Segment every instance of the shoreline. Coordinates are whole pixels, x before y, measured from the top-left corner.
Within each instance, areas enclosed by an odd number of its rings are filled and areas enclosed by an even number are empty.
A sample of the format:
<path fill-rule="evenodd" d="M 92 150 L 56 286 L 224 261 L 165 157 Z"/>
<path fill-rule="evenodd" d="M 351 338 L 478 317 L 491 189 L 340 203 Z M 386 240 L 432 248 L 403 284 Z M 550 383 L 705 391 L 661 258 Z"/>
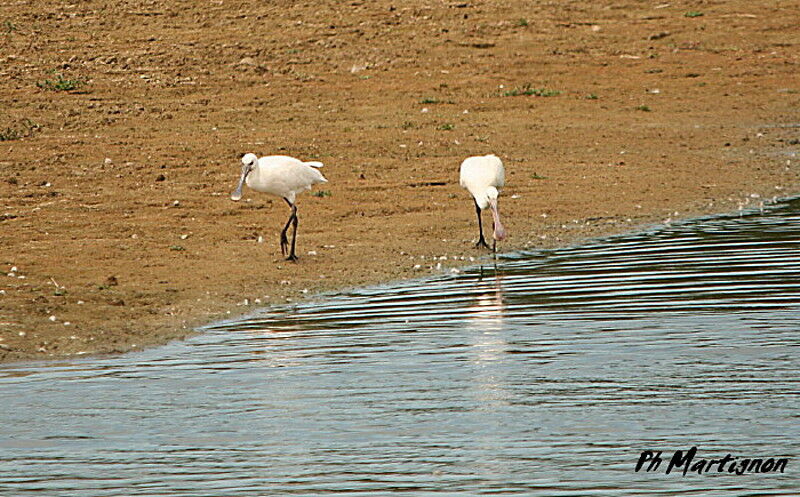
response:
<path fill-rule="evenodd" d="M 437 260 L 440 270 L 433 265 L 418 270 L 410 276 L 398 276 L 357 285 L 344 285 L 314 293 L 305 293 L 269 303 L 252 301 L 236 303 L 212 316 L 185 321 L 180 330 L 170 330 L 175 334 L 155 332 L 153 341 L 129 346 L 118 344 L 115 350 L 102 350 L 95 352 L 43 356 L 38 354 L 0 361 L 0 364 L 14 365 L 29 363 L 52 363 L 65 360 L 112 357 L 166 345 L 171 342 L 185 340 L 204 333 L 203 328 L 213 327 L 224 322 L 233 321 L 268 308 L 286 309 L 298 304 L 322 300 L 360 289 L 379 286 L 389 286 L 410 281 L 423 281 L 432 277 L 447 275 L 450 268 L 462 269 L 474 266 L 482 261 L 491 262 L 491 255 L 483 253 L 478 256 L 463 256 Z M 555 236 L 545 244 L 534 247 L 524 246 L 501 252 L 497 255 L 563 249 L 609 238 L 661 229 L 672 223 L 683 223 L 698 219 L 735 214 L 736 209 L 712 210 L 699 209 L 681 218 L 664 220 L 659 215 L 644 215 L 636 221 L 629 219 L 614 225 L 612 229 L 595 231 L 596 226 L 579 225 L 563 238 Z M 800 188 L 796 192 L 764 201 L 765 207 L 800 195 Z M 737 206 L 740 212 L 758 210 L 758 201 L 755 205 Z M 429 256 L 428 260 L 437 259 Z"/>

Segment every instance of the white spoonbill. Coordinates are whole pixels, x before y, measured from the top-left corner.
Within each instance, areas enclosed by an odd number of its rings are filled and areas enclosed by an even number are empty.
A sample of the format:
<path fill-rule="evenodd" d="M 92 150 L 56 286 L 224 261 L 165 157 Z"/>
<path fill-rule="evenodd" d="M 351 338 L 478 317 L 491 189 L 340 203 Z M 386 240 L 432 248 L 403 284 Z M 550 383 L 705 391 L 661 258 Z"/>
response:
<path fill-rule="evenodd" d="M 305 162 L 289 156 L 267 156 L 259 158 L 254 153 L 247 153 L 242 158 L 243 167 L 240 179 L 235 191 L 231 195 L 232 200 L 237 201 L 241 199 L 244 184 L 256 191 L 267 193 L 281 197 L 285 200 L 291 209 L 291 214 L 281 233 L 280 243 L 282 253 L 285 257 L 289 246 L 287 235 L 288 228 L 293 224 L 293 236 L 287 260 L 296 261 L 295 246 L 298 222 L 297 209 L 295 202 L 296 195 L 306 190 L 310 190 L 312 185 L 328 182 L 318 169 L 324 165 L 320 162 Z"/>
<path fill-rule="evenodd" d="M 483 209 L 490 208 L 493 216 L 493 241 L 492 250 L 496 251 L 496 242 L 505 239 L 506 233 L 500 219 L 497 202 L 500 189 L 504 186 L 505 180 L 504 168 L 501 160 L 495 155 L 469 157 L 463 161 L 460 167 L 460 185 L 469 191 L 474 199 L 478 221 L 479 233 L 479 239 L 475 246 L 489 248 L 484 237 L 482 228 L 481 213 Z"/>

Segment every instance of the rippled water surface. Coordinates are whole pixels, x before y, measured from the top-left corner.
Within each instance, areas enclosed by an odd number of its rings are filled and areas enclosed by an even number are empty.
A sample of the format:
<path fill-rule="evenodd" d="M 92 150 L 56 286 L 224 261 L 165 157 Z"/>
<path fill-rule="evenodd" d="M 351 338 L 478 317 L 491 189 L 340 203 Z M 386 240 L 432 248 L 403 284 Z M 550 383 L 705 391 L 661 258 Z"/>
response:
<path fill-rule="evenodd" d="M 800 202 L 795 200 L 743 215 L 709 218 L 558 250 L 517 255 L 461 274 L 369 289 L 216 325 L 192 340 L 121 357 L 42 364 L 17 364 L 0 368 L 0 495 L 93 496 L 231 496 L 348 494 L 463 495 L 485 494 L 562 495 L 797 495 L 800 481 L 800 359 Z M 663 450 L 663 458 L 697 445 L 700 457 L 789 457 L 784 474 L 663 474 L 667 461 L 654 473 L 633 472 L 642 449 Z"/>

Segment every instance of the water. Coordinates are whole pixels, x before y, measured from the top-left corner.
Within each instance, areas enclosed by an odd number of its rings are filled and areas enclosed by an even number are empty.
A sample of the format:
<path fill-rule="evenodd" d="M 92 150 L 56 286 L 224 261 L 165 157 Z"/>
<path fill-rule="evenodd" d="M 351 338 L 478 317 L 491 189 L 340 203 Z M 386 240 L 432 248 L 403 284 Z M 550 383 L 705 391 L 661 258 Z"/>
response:
<path fill-rule="evenodd" d="M 553 496 L 690 495 L 798 495 L 800 463 L 800 361 L 798 355 L 800 313 L 800 201 L 793 200 L 742 215 L 708 218 L 558 250 L 516 255 L 465 273 L 363 290 L 289 308 L 263 311 L 243 319 L 212 326 L 195 339 L 121 357 L 9 365 L 0 368 L 0 495 L 93 496 L 238 496 L 350 494 L 453 495 L 510 494 Z M 789 457 L 785 474 L 664 474 L 671 453 L 697 445 L 700 457 Z M 641 451 L 663 450 L 664 464 L 655 472 L 633 471 Z"/>

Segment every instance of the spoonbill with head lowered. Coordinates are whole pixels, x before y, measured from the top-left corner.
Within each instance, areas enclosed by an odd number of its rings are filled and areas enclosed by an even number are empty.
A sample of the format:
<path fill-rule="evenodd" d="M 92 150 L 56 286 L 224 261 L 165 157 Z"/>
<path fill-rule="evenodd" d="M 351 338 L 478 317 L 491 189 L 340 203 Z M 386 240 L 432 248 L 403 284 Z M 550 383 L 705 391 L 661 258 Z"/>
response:
<path fill-rule="evenodd" d="M 285 200 L 291 209 L 291 214 L 281 233 L 280 243 L 282 253 L 285 257 L 289 247 L 287 232 L 290 226 L 294 226 L 291 246 L 287 260 L 296 261 L 295 247 L 298 221 L 295 199 L 297 194 L 311 189 L 311 185 L 328 182 L 318 169 L 324 165 L 320 162 L 305 162 L 289 156 L 267 156 L 259 158 L 254 153 L 247 153 L 242 158 L 242 173 L 237 187 L 231 195 L 232 200 L 237 201 L 241 199 L 244 184 L 256 191 L 267 193 L 281 197 Z"/>
<path fill-rule="evenodd" d="M 497 202 L 500 189 L 504 186 L 505 180 L 504 168 L 501 160 L 495 155 L 469 157 L 462 162 L 460 169 L 460 185 L 469 191 L 474 200 L 478 220 L 479 232 L 479 239 L 475 246 L 489 248 L 484 237 L 482 227 L 481 212 L 488 207 L 492 210 L 493 221 L 493 241 L 492 250 L 496 252 L 496 242 L 505 239 L 506 233 L 500 219 Z"/>

